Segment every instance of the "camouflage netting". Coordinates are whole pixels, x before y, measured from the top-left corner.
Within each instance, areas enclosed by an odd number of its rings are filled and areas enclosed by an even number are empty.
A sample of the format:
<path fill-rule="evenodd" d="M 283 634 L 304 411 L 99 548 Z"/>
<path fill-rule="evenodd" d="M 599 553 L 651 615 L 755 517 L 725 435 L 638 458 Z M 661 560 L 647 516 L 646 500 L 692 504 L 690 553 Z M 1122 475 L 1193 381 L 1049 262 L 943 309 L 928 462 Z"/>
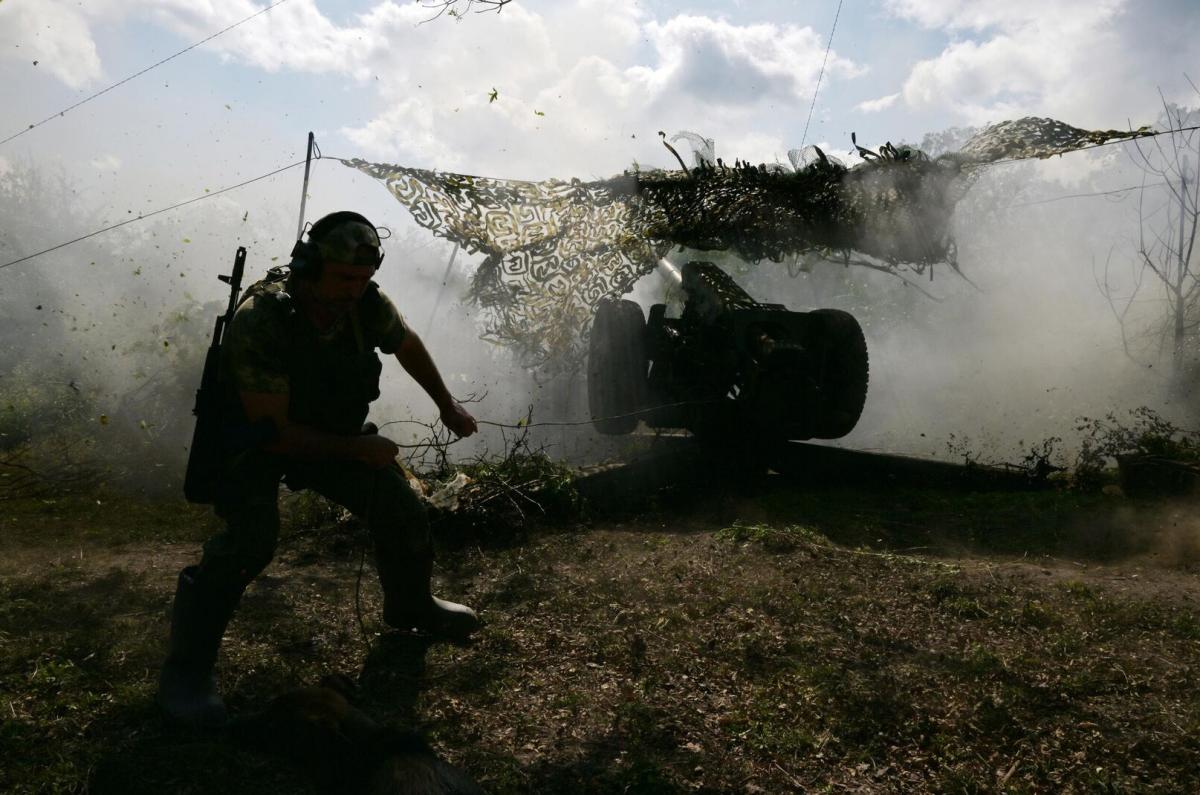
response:
<path fill-rule="evenodd" d="M 713 142 L 688 132 L 677 135 L 693 144 L 696 164 L 691 169 L 639 171 L 596 182 L 500 180 L 353 160 L 341 161 L 383 181 L 419 224 L 484 259 L 475 274 L 470 295 L 489 311 L 488 337 L 515 347 L 529 363 L 553 368 L 574 366 L 580 359 L 594 307 L 602 297 L 623 295 L 673 246 L 733 252 L 747 261 L 779 261 L 814 250 L 849 262 L 852 254 L 865 255 L 875 266 L 898 273 L 905 268 L 919 273 L 939 262 L 957 268 L 950 225 L 954 207 L 968 189 L 980 166 L 1006 159 L 1043 158 L 1112 141 L 1146 135 L 1150 131 L 1088 131 L 1052 119 L 1028 118 L 991 125 L 958 151 L 931 159 L 919 150 L 888 144 L 876 151 L 857 147 L 865 161 L 850 168 L 814 147 L 788 153 L 793 166 L 726 164 L 715 157 Z"/>

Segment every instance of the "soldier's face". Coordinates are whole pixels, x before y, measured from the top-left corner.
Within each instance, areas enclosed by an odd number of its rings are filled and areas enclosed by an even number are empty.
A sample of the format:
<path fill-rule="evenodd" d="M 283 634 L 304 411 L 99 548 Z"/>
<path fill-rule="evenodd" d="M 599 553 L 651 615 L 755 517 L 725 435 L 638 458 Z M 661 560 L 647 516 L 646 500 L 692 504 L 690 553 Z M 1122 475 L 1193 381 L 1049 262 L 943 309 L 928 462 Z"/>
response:
<path fill-rule="evenodd" d="M 361 298 L 377 268 L 343 261 L 329 260 L 324 263 L 320 277 L 312 286 L 312 297 L 322 308 L 334 315 L 342 315 L 349 311 Z"/>

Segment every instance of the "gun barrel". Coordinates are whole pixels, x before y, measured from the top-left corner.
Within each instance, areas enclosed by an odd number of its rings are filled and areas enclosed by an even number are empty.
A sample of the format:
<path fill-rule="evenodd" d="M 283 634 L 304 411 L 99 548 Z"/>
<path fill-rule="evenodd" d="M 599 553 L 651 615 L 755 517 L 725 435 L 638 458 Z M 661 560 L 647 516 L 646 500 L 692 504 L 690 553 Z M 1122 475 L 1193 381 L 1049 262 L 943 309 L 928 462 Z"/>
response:
<path fill-rule="evenodd" d="M 236 308 L 238 295 L 240 291 L 240 285 L 243 275 L 247 251 L 245 247 L 239 246 L 236 251 L 234 264 L 232 274 L 229 278 L 230 290 L 230 297 L 226 315 L 226 319 L 231 319 Z"/>

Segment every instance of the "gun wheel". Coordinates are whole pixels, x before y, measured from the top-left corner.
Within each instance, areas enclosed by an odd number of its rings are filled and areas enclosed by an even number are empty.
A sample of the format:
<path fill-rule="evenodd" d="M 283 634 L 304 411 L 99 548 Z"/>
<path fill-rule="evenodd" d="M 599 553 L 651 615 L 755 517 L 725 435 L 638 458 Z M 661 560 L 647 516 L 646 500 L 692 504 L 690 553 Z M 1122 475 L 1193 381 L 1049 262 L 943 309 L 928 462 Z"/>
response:
<path fill-rule="evenodd" d="M 646 407 L 648 361 L 645 340 L 645 320 L 640 306 L 634 302 L 622 299 L 605 299 L 598 306 L 591 330 L 588 364 L 588 387 L 589 409 L 596 428 L 601 433 L 615 435 L 629 434 L 637 427 L 639 417 L 629 415 Z"/>
<path fill-rule="evenodd" d="M 818 324 L 817 343 L 810 352 L 813 356 L 817 391 L 811 423 L 814 438 L 835 439 L 850 433 L 858 422 L 864 406 L 869 382 L 869 362 L 866 341 L 858 321 L 849 313 L 834 309 L 818 309 L 809 314 Z"/>

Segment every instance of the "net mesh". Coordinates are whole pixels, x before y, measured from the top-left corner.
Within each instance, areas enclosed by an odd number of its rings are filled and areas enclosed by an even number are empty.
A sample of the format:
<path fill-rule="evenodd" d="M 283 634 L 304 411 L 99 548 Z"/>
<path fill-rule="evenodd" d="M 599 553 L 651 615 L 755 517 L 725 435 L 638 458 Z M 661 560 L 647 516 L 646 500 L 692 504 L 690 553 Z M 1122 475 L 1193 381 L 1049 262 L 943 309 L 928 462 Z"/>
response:
<path fill-rule="evenodd" d="M 829 257 L 867 256 L 883 269 L 921 271 L 941 262 L 957 268 L 950 228 L 953 211 L 983 165 L 1006 159 L 1042 158 L 1149 133 L 1146 127 L 1136 131 L 1086 130 L 1053 119 L 1032 117 L 994 124 L 969 140 L 959 151 L 932 158 L 912 147 L 857 148 L 864 161 L 851 168 L 813 146 L 788 153 L 793 167 L 724 163 L 715 156 L 715 142 L 694 133 L 680 133 L 671 140 L 687 140 L 693 147 L 695 165 L 689 169 L 628 172 L 608 180 L 528 181 L 495 179 L 356 160 L 341 161 L 382 181 L 418 224 L 484 258 L 473 276 L 470 294 L 487 312 L 486 337 L 514 347 L 526 363 L 551 370 L 575 367 L 580 362 L 595 305 L 603 298 L 625 294 L 673 246 L 733 252 L 748 262 L 777 261 L 815 251 Z"/>

